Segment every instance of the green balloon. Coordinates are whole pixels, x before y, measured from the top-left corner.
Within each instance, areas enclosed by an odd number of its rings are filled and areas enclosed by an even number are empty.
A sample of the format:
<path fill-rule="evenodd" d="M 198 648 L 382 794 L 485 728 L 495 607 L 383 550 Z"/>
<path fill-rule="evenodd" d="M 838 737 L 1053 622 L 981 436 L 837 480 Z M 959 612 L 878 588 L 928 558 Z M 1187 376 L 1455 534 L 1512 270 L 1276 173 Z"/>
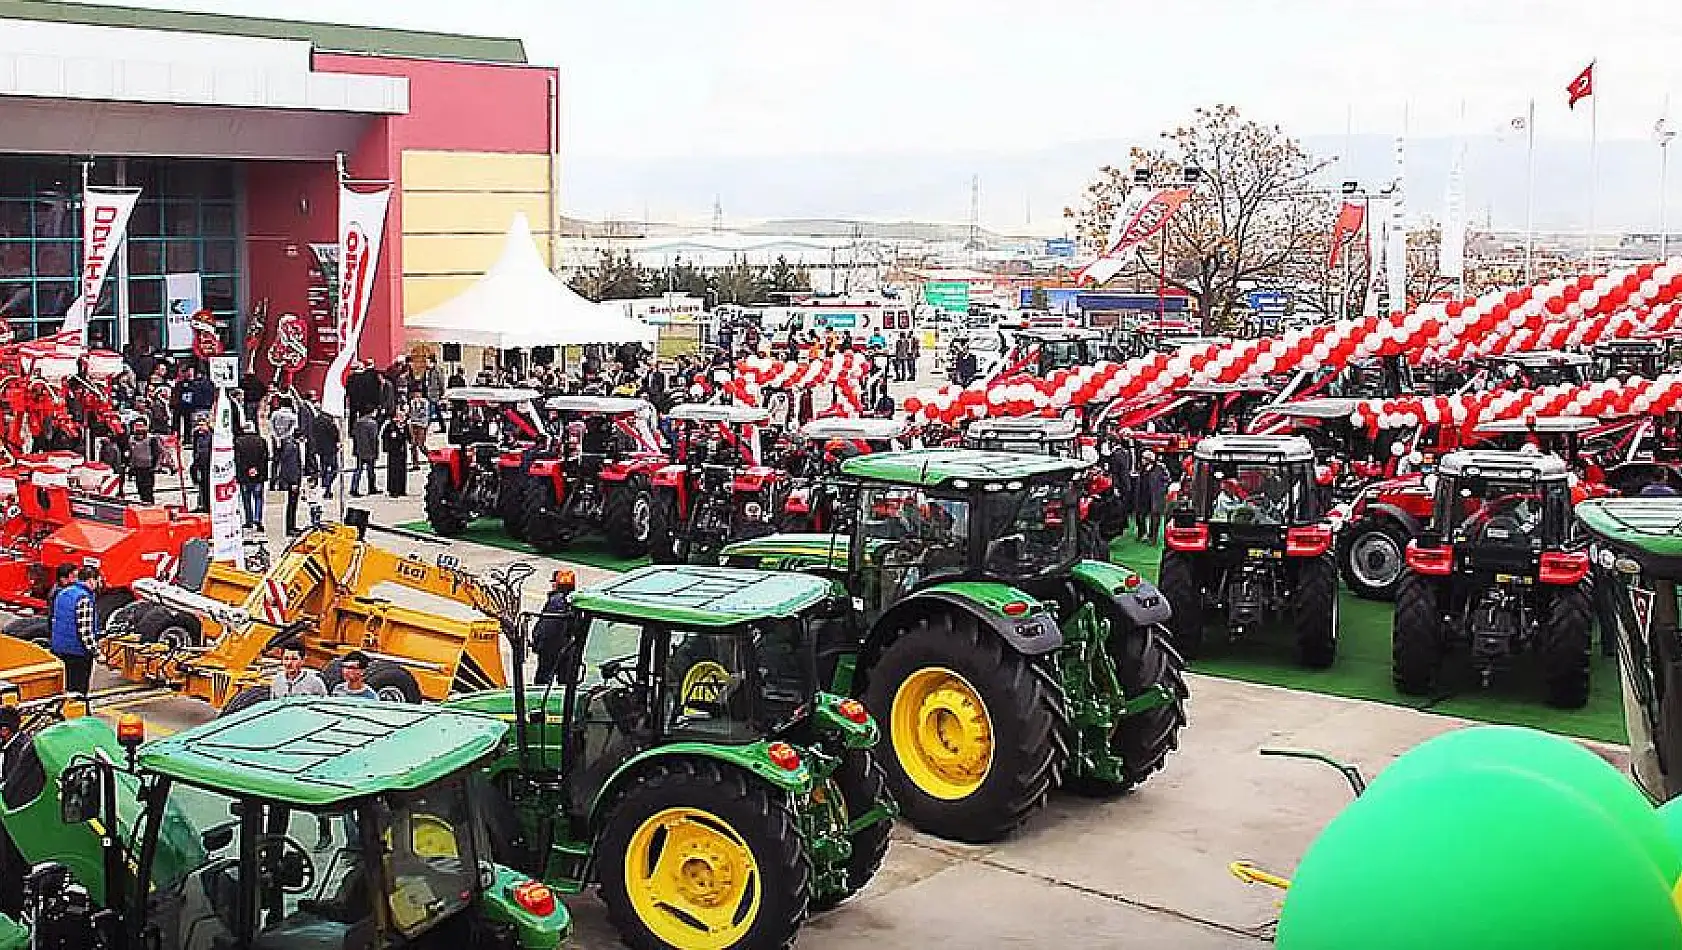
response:
<path fill-rule="evenodd" d="M 1651 804 L 1633 782 L 1614 767 L 1576 742 L 1539 730 L 1510 726 L 1483 726 L 1460 729 L 1435 737 L 1403 754 L 1371 783 L 1368 794 L 1376 794 L 1394 784 L 1468 767 L 1502 766 L 1539 775 L 1568 787 L 1599 805 L 1640 843 L 1666 880 L 1674 882 L 1682 875 L 1682 849 L 1667 832 Z"/>
<path fill-rule="evenodd" d="M 1591 800 L 1563 784 L 1509 767 L 1466 767 L 1388 783 L 1348 806 L 1309 848 L 1288 890 L 1277 933 L 1279 950 L 1576 950 L 1588 947 L 1619 947 L 1667 950 L 1682 948 L 1682 920 L 1671 900 L 1671 881 L 1662 878 L 1638 843 Z"/>

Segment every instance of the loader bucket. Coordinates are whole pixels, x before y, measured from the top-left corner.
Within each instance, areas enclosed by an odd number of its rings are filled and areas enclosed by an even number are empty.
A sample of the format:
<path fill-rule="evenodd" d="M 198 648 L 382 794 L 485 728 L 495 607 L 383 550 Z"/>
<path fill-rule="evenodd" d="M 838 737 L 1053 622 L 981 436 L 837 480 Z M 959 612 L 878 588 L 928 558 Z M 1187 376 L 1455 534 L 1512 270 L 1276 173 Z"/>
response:
<path fill-rule="evenodd" d="M 45 648 L 32 642 L 0 634 L 0 703 L 26 703 L 55 697 L 63 693 L 65 684 L 65 672 L 62 663 Z"/>

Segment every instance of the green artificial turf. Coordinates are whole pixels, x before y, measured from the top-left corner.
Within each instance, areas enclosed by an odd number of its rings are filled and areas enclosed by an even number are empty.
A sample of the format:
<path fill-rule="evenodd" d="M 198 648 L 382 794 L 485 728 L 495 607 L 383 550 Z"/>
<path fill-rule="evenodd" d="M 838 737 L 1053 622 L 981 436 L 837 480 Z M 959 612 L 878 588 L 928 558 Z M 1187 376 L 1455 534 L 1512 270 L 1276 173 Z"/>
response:
<path fill-rule="evenodd" d="M 647 557 L 628 559 L 617 557 L 609 552 L 603 540 L 594 536 L 581 537 L 557 556 L 559 560 L 616 572 L 628 571 L 651 563 Z M 530 545 L 514 540 L 505 533 L 499 521 L 484 519 L 472 523 L 457 539 L 469 541 L 519 553 L 536 555 L 538 551 Z M 420 533 L 435 534 L 426 520 L 397 525 L 402 528 Z"/>
<path fill-rule="evenodd" d="M 1340 597 L 1338 660 L 1328 671 L 1307 670 L 1294 663 L 1294 646 L 1288 630 L 1273 628 L 1245 641 L 1229 641 L 1212 626 L 1206 636 L 1203 658 L 1190 664 L 1198 672 L 1245 681 L 1359 699 L 1372 700 L 1481 721 L 1529 726 L 1571 736 L 1626 744 L 1627 740 L 1616 660 L 1601 656 L 1597 642 L 1593 660 L 1591 695 L 1586 706 L 1578 710 L 1559 710 L 1545 705 L 1531 658 L 1519 657 L 1511 671 L 1497 675 L 1488 687 L 1481 687 L 1469 671 L 1441 697 L 1409 697 L 1396 692 L 1392 686 L 1390 657 L 1392 604 L 1359 599 L 1345 590 Z M 1156 577 L 1161 548 L 1142 545 L 1130 535 L 1112 544 L 1112 560 L 1130 566 L 1152 580 Z"/>

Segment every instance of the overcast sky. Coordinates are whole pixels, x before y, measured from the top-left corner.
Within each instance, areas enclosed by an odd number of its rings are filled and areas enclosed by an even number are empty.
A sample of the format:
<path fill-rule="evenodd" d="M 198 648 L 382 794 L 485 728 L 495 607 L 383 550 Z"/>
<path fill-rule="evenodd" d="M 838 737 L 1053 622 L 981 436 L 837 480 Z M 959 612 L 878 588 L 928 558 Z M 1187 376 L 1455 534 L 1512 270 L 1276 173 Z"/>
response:
<path fill-rule="evenodd" d="M 1182 0 L 1170 3 L 1117 0 L 871 0 L 368 0 L 127 0 L 129 4 L 522 37 L 532 61 L 561 67 L 568 150 L 578 156 L 640 158 L 685 154 L 760 155 L 953 149 L 1004 150 L 1097 139 L 1149 139 L 1202 104 L 1228 101 L 1301 135 L 1342 135 L 1351 110 L 1356 132 L 1399 131 L 1405 109 L 1413 135 L 1454 133 L 1464 105 L 1468 132 L 1491 132 L 1537 98 L 1539 135 L 1588 137 L 1588 107 L 1566 112 L 1564 86 L 1588 61 L 1598 57 L 1596 78 L 1601 138 L 1648 136 L 1670 89 L 1682 89 L 1682 3 L 1664 0 Z"/>

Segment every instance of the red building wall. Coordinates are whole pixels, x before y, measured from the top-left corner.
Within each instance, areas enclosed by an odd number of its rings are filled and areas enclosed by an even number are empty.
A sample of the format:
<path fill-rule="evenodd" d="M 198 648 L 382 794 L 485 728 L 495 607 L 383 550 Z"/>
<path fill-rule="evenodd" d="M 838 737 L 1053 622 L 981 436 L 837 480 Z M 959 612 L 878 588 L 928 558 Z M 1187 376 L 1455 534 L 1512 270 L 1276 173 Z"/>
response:
<path fill-rule="evenodd" d="M 367 132 L 347 160 L 347 173 L 352 179 L 391 180 L 394 186 L 360 354 L 384 366 L 402 350 L 403 252 L 402 165 L 405 150 L 541 154 L 548 151 L 551 119 L 550 82 L 559 78 L 554 68 L 517 65 L 456 63 L 424 60 L 316 53 L 313 66 L 317 71 L 406 77 L 409 81 L 409 111 L 406 115 L 370 119 Z M 250 305 L 269 299 L 270 326 L 281 312 L 307 313 L 309 243 L 337 241 L 337 185 L 334 168 L 326 163 L 251 162 L 246 169 L 248 273 Z M 305 373 L 302 384 L 319 392 L 322 366 Z"/>

